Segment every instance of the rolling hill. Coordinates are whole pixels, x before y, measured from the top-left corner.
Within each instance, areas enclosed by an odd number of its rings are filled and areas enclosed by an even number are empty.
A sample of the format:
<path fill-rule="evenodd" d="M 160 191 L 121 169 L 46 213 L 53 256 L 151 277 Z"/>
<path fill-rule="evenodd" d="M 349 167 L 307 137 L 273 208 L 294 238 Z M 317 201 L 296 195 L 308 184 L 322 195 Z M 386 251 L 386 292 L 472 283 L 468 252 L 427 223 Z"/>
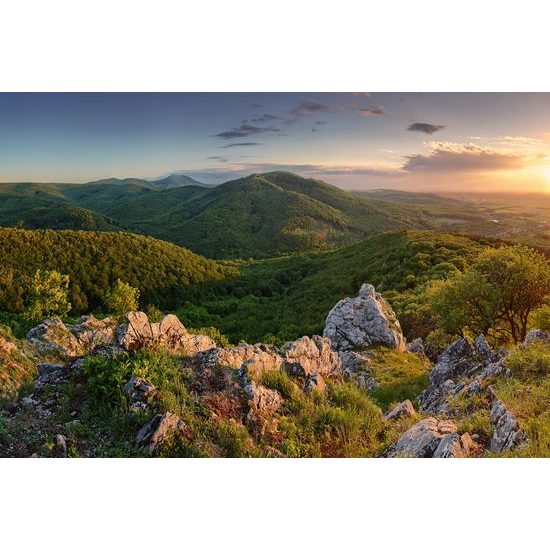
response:
<path fill-rule="evenodd" d="M 85 184 L 1 184 L 0 192 L 7 199 L 0 207 L 0 224 L 6 226 L 115 230 L 121 228 L 134 232 L 153 236 L 186 247 L 210 258 L 263 258 L 299 251 L 331 248 L 357 241 L 378 232 L 393 229 L 432 228 L 431 220 L 417 206 L 397 205 L 388 201 L 359 197 L 319 180 L 305 178 L 286 172 L 272 172 L 264 174 L 255 174 L 213 187 L 204 186 L 189 177 L 177 174 L 152 182 L 133 178 L 102 180 Z M 35 213 L 30 212 L 37 208 L 53 208 L 58 213 L 46 225 L 38 226 Z M 74 211 L 69 211 L 68 205 L 96 213 L 98 218 L 93 223 L 81 212 L 81 226 Z"/>
<path fill-rule="evenodd" d="M 186 289 L 191 285 L 236 274 L 236 269 L 204 258 L 178 246 L 148 237 L 119 232 L 90 232 L 82 231 L 24 230 L 8 228 L 0 230 L 0 254 L 2 258 L 0 269 L 0 310 L 16 312 L 23 309 L 31 278 L 37 269 L 56 270 L 70 276 L 70 301 L 73 307 L 71 313 L 81 313 L 101 307 L 103 293 L 111 287 L 118 278 L 140 289 L 142 306 L 152 303 L 165 307 L 173 307 L 186 297 Z"/>

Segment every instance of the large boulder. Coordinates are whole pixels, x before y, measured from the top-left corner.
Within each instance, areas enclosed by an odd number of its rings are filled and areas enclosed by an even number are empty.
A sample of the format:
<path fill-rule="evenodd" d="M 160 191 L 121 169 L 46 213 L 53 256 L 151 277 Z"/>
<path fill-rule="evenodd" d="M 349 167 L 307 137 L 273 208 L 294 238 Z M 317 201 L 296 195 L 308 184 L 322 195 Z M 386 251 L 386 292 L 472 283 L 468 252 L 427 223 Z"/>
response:
<path fill-rule="evenodd" d="M 416 416 L 416 411 L 415 413 L 414 407 L 410 400 L 407 399 L 397 405 L 390 411 L 384 415 L 384 420 L 394 420 L 400 418 L 412 417 Z"/>
<path fill-rule="evenodd" d="M 173 436 L 183 435 L 185 427 L 183 420 L 178 416 L 170 412 L 167 412 L 162 415 L 158 414 L 148 423 L 143 426 L 138 432 L 136 438 L 136 447 L 147 447 L 150 455 L 154 454 L 167 439 Z"/>
<path fill-rule="evenodd" d="M 362 284 L 358 297 L 341 299 L 328 314 L 323 335 L 331 340 L 334 350 L 349 350 L 355 348 L 362 348 L 372 345 L 383 345 L 401 351 L 405 351 L 405 342 L 400 325 L 391 307 L 370 284 Z"/>
<path fill-rule="evenodd" d="M 158 336 L 158 332 L 154 332 L 154 328 L 147 316 L 144 312 L 135 311 L 127 313 L 124 318 L 121 324 L 117 327 L 116 334 L 118 344 L 127 351 L 151 346 Z"/>
<path fill-rule="evenodd" d="M 452 421 L 433 418 L 427 418 L 415 424 L 401 436 L 399 440 L 390 447 L 386 453 L 386 457 L 409 457 L 422 458 L 443 457 L 447 458 L 454 457 L 466 457 L 471 450 L 471 437 L 459 436 L 457 427 Z"/>
<path fill-rule="evenodd" d="M 498 453 L 510 450 L 515 447 L 525 444 L 527 441 L 527 437 L 524 431 L 520 427 L 515 415 L 507 408 L 503 401 L 495 397 L 493 401 L 490 413 L 490 419 L 493 429 L 493 433 L 490 445 L 491 452 Z"/>
<path fill-rule="evenodd" d="M 29 331 L 26 337 L 27 340 L 35 345 L 38 353 L 58 355 L 65 359 L 79 356 L 85 353 L 84 347 L 74 335 L 69 330 L 65 324 L 58 318 L 47 319 Z"/>
<path fill-rule="evenodd" d="M 284 368 L 289 374 L 301 377 L 305 377 L 311 374 L 320 374 L 324 376 L 329 376 L 337 373 L 341 373 L 342 369 L 341 361 L 338 353 L 331 349 L 331 341 L 327 338 L 316 335 L 312 337 L 304 336 L 295 341 L 287 343 L 282 349 L 284 356 Z"/>

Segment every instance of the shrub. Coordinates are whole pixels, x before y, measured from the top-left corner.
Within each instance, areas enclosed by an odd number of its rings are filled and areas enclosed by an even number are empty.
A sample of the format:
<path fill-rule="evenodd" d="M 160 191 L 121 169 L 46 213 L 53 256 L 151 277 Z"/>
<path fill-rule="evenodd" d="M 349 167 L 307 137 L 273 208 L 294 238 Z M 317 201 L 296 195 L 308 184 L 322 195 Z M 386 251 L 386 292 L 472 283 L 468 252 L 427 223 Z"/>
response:
<path fill-rule="evenodd" d="M 118 279 L 116 285 L 106 293 L 104 303 L 109 312 L 111 312 L 119 316 L 130 311 L 134 311 L 138 309 L 139 289 L 133 287 L 129 284 Z"/>
<path fill-rule="evenodd" d="M 31 289 L 28 306 L 25 312 L 25 318 L 31 321 L 39 321 L 45 317 L 49 317 L 55 315 L 64 316 L 69 312 L 71 305 L 68 300 L 68 294 L 69 276 L 60 273 L 56 271 L 44 271 L 37 269 L 32 280 Z"/>

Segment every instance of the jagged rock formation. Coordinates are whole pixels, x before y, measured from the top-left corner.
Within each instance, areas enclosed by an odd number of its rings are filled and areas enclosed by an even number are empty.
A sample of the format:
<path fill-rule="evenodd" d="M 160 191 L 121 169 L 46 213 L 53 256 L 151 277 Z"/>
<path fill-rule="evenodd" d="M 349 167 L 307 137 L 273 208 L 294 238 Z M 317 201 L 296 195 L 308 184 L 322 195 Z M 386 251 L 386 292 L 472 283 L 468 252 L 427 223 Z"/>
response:
<path fill-rule="evenodd" d="M 99 320 L 92 315 L 80 317 L 75 325 L 66 325 L 69 331 L 74 335 L 85 350 L 90 351 L 99 345 L 109 345 L 114 341 L 117 323 L 115 319 L 109 317 Z"/>
<path fill-rule="evenodd" d="M 474 442 L 468 434 L 459 435 L 457 427 L 452 421 L 433 418 L 427 418 L 417 423 L 404 433 L 398 441 L 389 448 L 386 454 L 387 457 L 446 458 L 459 458 L 466 457 L 473 450 Z"/>
<path fill-rule="evenodd" d="M 132 375 L 129 381 L 124 386 L 123 390 L 129 401 L 131 410 L 146 409 L 150 400 L 154 398 L 157 394 L 155 386 L 142 378 Z"/>
<path fill-rule="evenodd" d="M 502 349 L 496 352 L 491 349 L 484 336 L 479 335 L 472 346 L 465 338 L 459 339 L 449 346 L 439 357 L 430 374 L 431 385 L 423 391 L 419 398 L 423 411 L 441 414 L 449 414 L 449 398 L 462 392 L 474 393 L 482 390 L 483 382 L 505 372 L 505 353 Z"/>
<path fill-rule="evenodd" d="M 138 432 L 136 438 L 136 447 L 147 447 L 150 455 L 154 454 L 166 440 L 172 436 L 176 436 L 184 433 L 185 424 L 181 418 L 171 412 L 167 412 L 163 414 L 158 414 L 148 423 L 143 426 Z"/>
<path fill-rule="evenodd" d="M 497 453 L 507 451 L 515 447 L 527 443 L 527 437 L 525 433 L 519 426 L 517 419 L 501 400 L 495 397 L 491 408 L 490 417 L 491 423 L 493 427 L 493 434 L 490 445 L 491 452 Z"/>
<path fill-rule="evenodd" d="M 65 324 L 58 318 L 47 319 L 29 331 L 26 338 L 27 340 L 35 345 L 39 353 L 46 354 L 56 354 L 66 359 L 78 356 L 84 354 L 85 348 L 73 334 L 69 330 Z"/>
<path fill-rule="evenodd" d="M 341 372 L 342 368 L 341 361 L 339 355 L 331 349 L 331 342 L 328 338 L 324 338 L 316 335 L 311 338 L 305 336 L 295 341 L 286 344 L 281 351 L 284 353 L 284 367 L 287 372 L 292 375 L 301 377 L 305 377 L 312 374 L 318 374 L 326 376 Z"/>
<path fill-rule="evenodd" d="M 358 297 L 341 299 L 328 314 L 323 335 L 331 340 L 333 349 L 342 351 L 365 347 L 378 344 L 401 351 L 405 351 L 405 342 L 400 325 L 390 305 L 382 298 L 381 294 L 376 292 L 373 286 L 369 284 L 362 284 Z"/>

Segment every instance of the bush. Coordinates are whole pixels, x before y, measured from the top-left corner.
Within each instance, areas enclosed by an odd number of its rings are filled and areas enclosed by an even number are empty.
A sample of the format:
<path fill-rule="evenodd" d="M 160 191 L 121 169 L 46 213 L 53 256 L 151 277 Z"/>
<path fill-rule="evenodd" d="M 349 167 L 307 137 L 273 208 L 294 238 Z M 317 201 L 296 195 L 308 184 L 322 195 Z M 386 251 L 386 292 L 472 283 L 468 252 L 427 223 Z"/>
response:
<path fill-rule="evenodd" d="M 135 288 L 119 279 L 113 289 L 109 290 L 105 295 L 104 304 L 108 310 L 110 312 L 120 316 L 128 312 L 138 310 L 139 289 Z"/>
<path fill-rule="evenodd" d="M 50 317 L 54 315 L 65 316 L 71 308 L 68 297 L 69 276 L 60 273 L 56 271 L 43 271 L 39 269 L 35 272 L 32 282 L 29 303 L 25 313 L 25 318 L 31 321 L 39 321 L 46 317 Z"/>

